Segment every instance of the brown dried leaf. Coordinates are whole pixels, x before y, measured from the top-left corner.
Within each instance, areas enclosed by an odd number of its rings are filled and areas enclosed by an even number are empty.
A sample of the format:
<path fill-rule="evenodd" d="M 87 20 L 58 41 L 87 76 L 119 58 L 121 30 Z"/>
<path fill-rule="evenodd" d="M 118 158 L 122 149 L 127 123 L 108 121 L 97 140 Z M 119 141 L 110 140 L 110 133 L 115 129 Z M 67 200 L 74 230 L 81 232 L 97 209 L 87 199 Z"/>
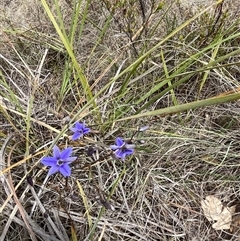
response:
<path fill-rule="evenodd" d="M 209 221 L 217 221 L 211 226 L 216 230 L 230 229 L 230 227 L 232 220 L 232 214 L 235 212 L 236 206 L 228 207 L 224 207 L 219 199 L 212 195 L 208 196 L 207 195 L 206 199 L 201 201 L 201 205 L 205 216 Z"/>

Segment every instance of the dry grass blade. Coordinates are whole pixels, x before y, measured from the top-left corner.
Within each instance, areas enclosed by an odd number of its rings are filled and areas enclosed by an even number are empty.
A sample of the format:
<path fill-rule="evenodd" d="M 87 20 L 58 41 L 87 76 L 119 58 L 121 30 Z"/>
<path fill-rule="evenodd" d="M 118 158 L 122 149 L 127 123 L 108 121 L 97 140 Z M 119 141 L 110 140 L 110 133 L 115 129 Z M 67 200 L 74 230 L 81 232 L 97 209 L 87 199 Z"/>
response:
<path fill-rule="evenodd" d="M 240 2 L 228 0 L 168 0 L 157 1 L 147 0 L 84 0 L 24 0 L 2 1 L 0 21 L 0 143 L 1 149 L 0 158 L 0 240 L 29 240 L 34 233 L 38 241 L 109 241 L 113 240 L 136 241 L 238 241 L 240 236 L 239 217 L 239 181 L 240 171 L 239 157 L 240 99 L 239 12 Z M 201 207 L 203 197 L 216 194 L 226 208 L 236 206 L 230 229 L 221 230 L 205 217 Z M 43 166 L 42 157 L 57 163 L 56 169 L 63 164 L 60 160 L 51 159 L 50 151 L 55 144 L 61 149 L 70 147 L 77 158 L 70 166 L 72 174 L 66 179 L 58 172 L 48 176 L 49 168 Z M 83 122 L 92 130 L 88 135 L 73 141 L 71 128 L 76 121 Z M 116 154 L 125 151 L 128 146 L 134 146 L 134 152 L 122 160 L 116 158 Z M 127 142 L 116 150 L 112 149 L 118 136 Z M 224 223 L 230 223 L 230 219 L 222 218 Z M 16 133 L 12 139 L 8 133 Z M 7 165 L 7 155 L 11 149 Z M 18 143 L 16 148 L 10 148 Z"/>
<path fill-rule="evenodd" d="M 79 189 L 79 192 L 82 198 L 86 212 L 88 223 L 90 229 L 92 226 L 92 218 L 89 212 L 90 212 L 90 207 L 89 207 L 87 198 L 81 185 L 77 179 L 77 185 Z"/>
<path fill-rule="evenodd" d="M 4 188 L 5 191 L 8 197 L 9 197 L 11 193 L 10 190 L 10 185 L 7 180 L 2 171 L 6 165 L 4 155 L 5 157 L 5 150 L 8 143 L 11 139 L 13 136 L 14 135 L 9 135 L 5 140 L 1 148 L 0 157 L 0 171 L 1 171 L 0 175 L 0 179 Z M 0 237 L 0 241 L 4 241 L 7 233 L 8 228 L 10 224 L 7 223 L 5 226 L 5 227 L 2 232 Z M 5 205 L 2 205 L 0 210 L 0 214 L 1 214 L 3 210 Z"/>
<path fill-rule="evenodd" d="M 52 220 L 48 215 L 47 219 L 47 223 L 49 230 L 53 229 L 54 231 L 60 239 L 55 238 L 52 233 L 51 239 L 35 222 L 34 224 L 34 222 L 25 212 L 19 200 L 16 195 L 15 189 L 12 183 L 12 179 L 10 177 L 9 182 L 9 184 L 11 193 L 8 195 L 8 199 L 5 201 L 8 201 L 11 197 L 12 196 L 13 196 L 16 203 L 16 205 L 12 211 L 11 215 L 10 215 L 8 220 L 1 235 L 0 240 L 5 240 L 5 237 L 12 221 L 15 220 L 17 211 L 20 207 L 21 210 L 19 210 L 22 215 L 24 215 L 23 218 L 25 224 L 27 222 L 28 225 L 22 225 L 28 227 L 36 233 L 37 233 L 44 238 L 48 238 L 48 240 L 59 240 L 64 241 L 69 240 L 67 235 L 64 229 L 62 229 L 63 233 L 60 232 Z M 35 199 L 43 214 L 47 213 L 44 207 L 40 201 L 33 187 L 30 187 L 31 190 Z M 20 198 L 20 200 L 23 200 L 23 197 L 27 194 L 25 194 L 29 189 L 29 185 L 25 190 Z M 7 204 L 7 202 L 1 207 L 4 208 Z M 9 175 L 11 175 L 11 173 L 9 170 Z M 10 152 L 9 157 L 11 157 Z M 31 239 L 34 240 L 34 237 Z M 32 235 L 31 232 L 30 235 Z"/>
<path fill-rule="evenodd" d="M 0 155 L 0 179 L 7 195 L 8 196 L 10 195 L 9 188 L 10 188 L 9 185 L 8 181 L 5 177 L 3 173 L 4 168 L 5 170 L 6 165 L 4 155 L 5 157 L 5 150 L 7 145 L 13 136 L 14 135 L 9 135 L 5 140 L 1 148 Z M 1 210 L 0 214 L 2 212 Z"/>
<path fill-rule="evenodd" d="M 98 241 L 101 241 L 104 235 L 105 229 L 106 229 L 106 225 L 104 225 L 101 233 L 99 239 L 98 237 Z"/>
<path fill-rule="evenodd" d="M 5 189 L 6 195 L 7 193 L 7 198 L 3 204 L 0 209 L 0 213 L 2 213 L 4 209 L 11 200 L 12 196 L 14 196 L 15 192 L 15 189 L 12 184 L 11 179 L 10 180 L 5 178 L 3 172 L 4 174 L 3 170 L 1 170 L 2 172 L 1 176 L 0 174 L 1 180 Z M 7 222 L 6 223 L 0 237 L 0 240 L 3 241 L 5 240 L 5 235 L 6 237 L 9 228 L 11 224 L 15 217 L 16 213 L 18 209 L 18 205 L 15 205 L 15 206 L 12 211 Z M 6 138 L 1 150 L 0 161 L 1 159 L 1 165 L 0 163 L 1 168 L 2 168 L 8 165 L 4 163 L 5 158 L 4 158 L 6 146 L 13 136 L 14 135 L 10 135 Z M 23 200 L 23 198 L 28 190 L 28 187 L 22 194 L 20 200 Z"/>
<path fill-rule="evenodd" d="M 73 225 L 71 225 L 71 231 L 72 241 L 78 241 L 75 228 L 74 229 Z"/>
<path fill-rule="evenodd" d="M 58 219 L 58 215 L 55 211 L 54 213 L 56 217 L 55 219 L 58 220 L 58 223 L 61 228 L 62 226 L 62 232 L 59 230 L 49 215 L 47 215 L 47 222 L 49 223 L 48 227 L 50 226 L 49 230 L 50 229 L 54 230 L 54 231 L 61 241 L 69 241 L 69 239 L 66 232 L 63 227 L 60 220 Z M 41 211 L 43 215 L 47 213 L 47 212 L 35 191 L 36 190 L 32 187 L 30 187 L 32 193 L 35 200 L 37 204 L 40 208 Z"/>
<path fill-rule="evenodd" d="M 60 241 L 59 239 L 52 235 L 47 234 L 38 224 L 28 217 L 29 222 L 31 225 L 34 232 L 43 238 L 43 240 L 54 241 Z M 24 228 L 25 228 L 25 223 L 14 214 L 17 210 L 18 208 L 15 206 L 12 213 L 9 218 L 8 223 L 10 220 L 10 222 L 14 221 L 17 225 L 18 224 Z M 1 241 L 5 241 L 7 239 L 0 239 Z M 6 226 L 10 226 L 8 225 L 6 224 Z"/>
<path fill-rule="evenodd" d="M 11 223 L 17 219 L 17 223 L 18 222 L 22 223 L 21 224 L 21 226 L 26 227 L 24 222 L 23 222 L 20 220 L 18 221 L 18 218 L 16 216 L 16 214 L 18 210 L 18 206 L 16 205 L 15 205 L 10 215 L 9 216 L 8 220 L 5 225 L 4 228 L 4 229 L 1 235 L 0 240 L 0 241 L 4 241 Z M 24 196 L 25 198 L 26 193 L 28 190 L 29 189 L 25 189 L 25 190 L 22 194 L 20 198 L 20 200 L 23 200 Z M 8 198 L 6 203 L 4 203 L 3 207 L 5 207 L 5 204 L 6 206 L 10 198 Z M 32 222 L 29 220 L 31 220 L 29 216 L 27 216 L 29 222 Z M 13 194 L 12 193 L 8 196 L 11 197 Z M 36 230 L 37 229 L 33 230 L 36 231 Z"/>
<path fill-rule="evenodd" d="M 27 218 L 27 216 L 26 212 L 23 207 L 18 198 L 15 191 L 12 180 L 11 171 L 9 171 L 8 174 L 8 178 L 11 190 L 11 191 L 13 194 L 14 200 L 24 221 L 25 224 L 30 235 L 32 240 L 34 241 L 38 241 L 37 240 L 36 236 L 31 227 Z M 7 162 L 9 168 L 10 166 L 10 160 L 12 152 L 17 145 L 16 143 L 11 149 L 8 156 L 8 160 Z"/>
<path fill-rule="evenodd" d="M 11 166 L 7 167 L 3 170 L 1 170 L 0 174 L 6 173 L 7 172 L 13 168 L 18 166 L 24 163 L 28 160 L 35 156 L 37 156 L 46 152 L 44 151 L 46 150 L 36 153 L 38 154 L 31 155 L 31 154 L 25 158 L 21 160 L 16 163 L 12 164 Z"/>

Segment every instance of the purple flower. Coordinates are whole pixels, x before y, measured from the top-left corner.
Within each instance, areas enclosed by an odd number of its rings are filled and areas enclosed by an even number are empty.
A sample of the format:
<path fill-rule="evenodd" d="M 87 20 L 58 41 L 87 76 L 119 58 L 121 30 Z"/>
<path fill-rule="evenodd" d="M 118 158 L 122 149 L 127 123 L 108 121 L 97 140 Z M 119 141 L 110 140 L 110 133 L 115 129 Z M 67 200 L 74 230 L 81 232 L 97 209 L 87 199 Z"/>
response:
<path fill-rule="evenodd" d="M 85 134 L 89 133 L 90 132 L 90 128 L 87 128 L 84 123 L 82 123 L 76 122 L 74 127 L 70 128 L 70 130 L 74 132 L 73 137 L 72 135 L 72 140 L 76 140 L 80 138 Z"/>
<path fill-rule="evenodd" d="M 117 137 L 115 143 L 117 144 L 115 145 L 110 145 L 110 148 L 115 151 L 114 152 L 116 157 L 124 160 L 126 156 L 126 155 L 130 155 L 133 154 L 135 146 L 136 145 L 130 144 L 128 144 L 121 139 L 123 138 Z"/>
<path fill-rule="evenodd" d="M 69 164 L 77 159 L 77 157 L 71 157 L 72 152 L 72 148 L 70 147 L 67 148 L 62 151 L 55 145 L 53 148 L 53 156 L 49 156 L 45 157 L 42 158 L 41 163 L 46 166 L 50 166 L 51 167 L 49 170 L 48 174 L 49 176 L 59 171 L 64 177 L 70 176 L 71 174 L 71 170 L 69 166 Z"/>

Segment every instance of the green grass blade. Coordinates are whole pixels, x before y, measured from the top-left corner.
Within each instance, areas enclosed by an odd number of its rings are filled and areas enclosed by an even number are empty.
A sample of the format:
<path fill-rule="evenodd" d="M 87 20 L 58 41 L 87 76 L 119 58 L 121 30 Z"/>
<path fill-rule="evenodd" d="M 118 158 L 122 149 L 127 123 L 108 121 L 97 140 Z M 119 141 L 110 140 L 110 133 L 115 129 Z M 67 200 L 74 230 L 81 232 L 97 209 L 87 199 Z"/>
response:
<path fill-rule="evenodd" d="M 79 181 L 77 179 L 77 184 L 79 191 L 80 194 L 82 198 L 86 212 L 88 223 L 90 230 L 92 226 L 92 218 L 89 212 L 90 209 L 88 203 L 87 198 L 81 185 Z"/>
<path fill-rule="evenodd" d="M 148 116 L 154 116 L 158 115 L 163 116 L 171 114 L 179 113 L 185 111 L 194 109 L 202 107 L 214 105 L 224 103 L 231 101 L 234 101 L 240 99 L 240 93 L 235 93 L 224 96 L 226 95 L 221 96 L 217 96 L 212 98 L 210 98 L 203 100 L 192 102 L 176 106 L 169 107 L 152 111 L 147 112 L 119 119 L 119 120 L 116 121 L 121 121 L 133 119 L 140 118 Z"/>
<path fill-rule="evenodd" d="M 79 65 L 75 56 L 73 52 L 72 47 L 69 41 L 69 39 L 64 36 L 64 34 L 61 30 L 61 29 L 53 15 L 46 1 L 47 0 L 41 0 L 43 6 L 55 28 L 68 53 L 72 60 L 73 66 L 74 66 L 76 70 L 80 81 L 86 95 L 87 99 L 88 100 L 92 99 L 93 96 L 89 85 L 87 80 L 80 65 Z M 96 108 L 96 104 L 94 101 L 93 103 Z"/>
<path fill-rule="evenodd" d="M 161 51 L 161 57 L 162 61 L 165 74 L 166 78 L 166 79 L 170 80 L 168 82 L 168 86 L 171 88 L 170 93 L 171 91 L 172 101 L 175 106 L 178 104 L 177 101 L 174 91 L 172 87 L 172 83 L 170 77 L 169 79 L 169 74 L 165 60 L 164 55 L 162 49 Z"/>
<path fill-rule="evenodd" d="M 221 3 L 224 0 L 220 0 L 206 8 L 185 22 L 169 34 L 162 40 L 152 48 L 127 67 L 126 69 L 119 74 L 117 79 L 129 72 L 131 76 L 135 71 L 138 66 L 153 52 L 156 50 L 164 43 L 179 32 L 187 26 L 196 19 L 207 11 L 212 8 L 216 5 Z M 129 77 L 124 81 L 123 86 L 120 91 L 121 94 L 125 89 L 127 85 L 130 78 Z"/>
<path fill-rule="evenodd" d="M 200 92 L 201 92 L 204 85 L 210 73 L 210 70 L 209 70 L 205 71 L 205 72 L 203 76 L 203 78 L 200 85 L 199 90 L 199 94 L 200 96 Z M 219 50 L 220 45 L 222 41 L 221 42 L 222 38 L 221 38 L 218 45 L 214 48 L 213 49 L 212 57 L 211 58 L 209 63 L 210 63 L 215 60 L 216 57 Z"/>

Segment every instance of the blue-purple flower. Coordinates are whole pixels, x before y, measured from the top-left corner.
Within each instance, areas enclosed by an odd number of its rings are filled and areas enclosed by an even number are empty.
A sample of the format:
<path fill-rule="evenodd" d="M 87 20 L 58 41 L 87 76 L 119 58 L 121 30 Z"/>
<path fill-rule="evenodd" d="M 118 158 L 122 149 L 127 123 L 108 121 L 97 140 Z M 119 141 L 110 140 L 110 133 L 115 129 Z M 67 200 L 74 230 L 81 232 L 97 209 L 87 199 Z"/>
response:
<path fill-rule="evenodd" d="M 74 126 L 75 127 L 70 128 L 71 131 L 74 132 L 73 137 L 72 135 L 72 140 L 76 140 L 80 138 L 85 134 L 89 133 L 90 132 L 90 128 L 86 127 L 84 123 L 76 122 Z"/>
<path fill-rule="evenodd" d="M 76 157 L 71 157 L 72 152 L 72 148 L 70 147 L 67 148 L 62 151 L 55 145 L 53 148 L 53 156 L 49 156 L 45 157 L 42 158 L 41 163 L 46 166 L 50 166 L 50 168 L 48 174 L 49 176 L 58 172 L 59 172 L 65 177 L 66 177 L 71 175 L 71 170 L 69 164 L 76 160 L 78 158 Z"/>
<path fill-rule="evenodd" d="M 110 145 L 110 147 L 114 152 L 116 157 L 121 159 L 124 160 L 126 156 L 126 155 L 130 155 L 133 154 L 135 146 L 136 145 L 130 144 L 128 144 L 121 139 L 123 138 L 117 137 L 115 143 L 117 144 L 115 145 Z"/>

